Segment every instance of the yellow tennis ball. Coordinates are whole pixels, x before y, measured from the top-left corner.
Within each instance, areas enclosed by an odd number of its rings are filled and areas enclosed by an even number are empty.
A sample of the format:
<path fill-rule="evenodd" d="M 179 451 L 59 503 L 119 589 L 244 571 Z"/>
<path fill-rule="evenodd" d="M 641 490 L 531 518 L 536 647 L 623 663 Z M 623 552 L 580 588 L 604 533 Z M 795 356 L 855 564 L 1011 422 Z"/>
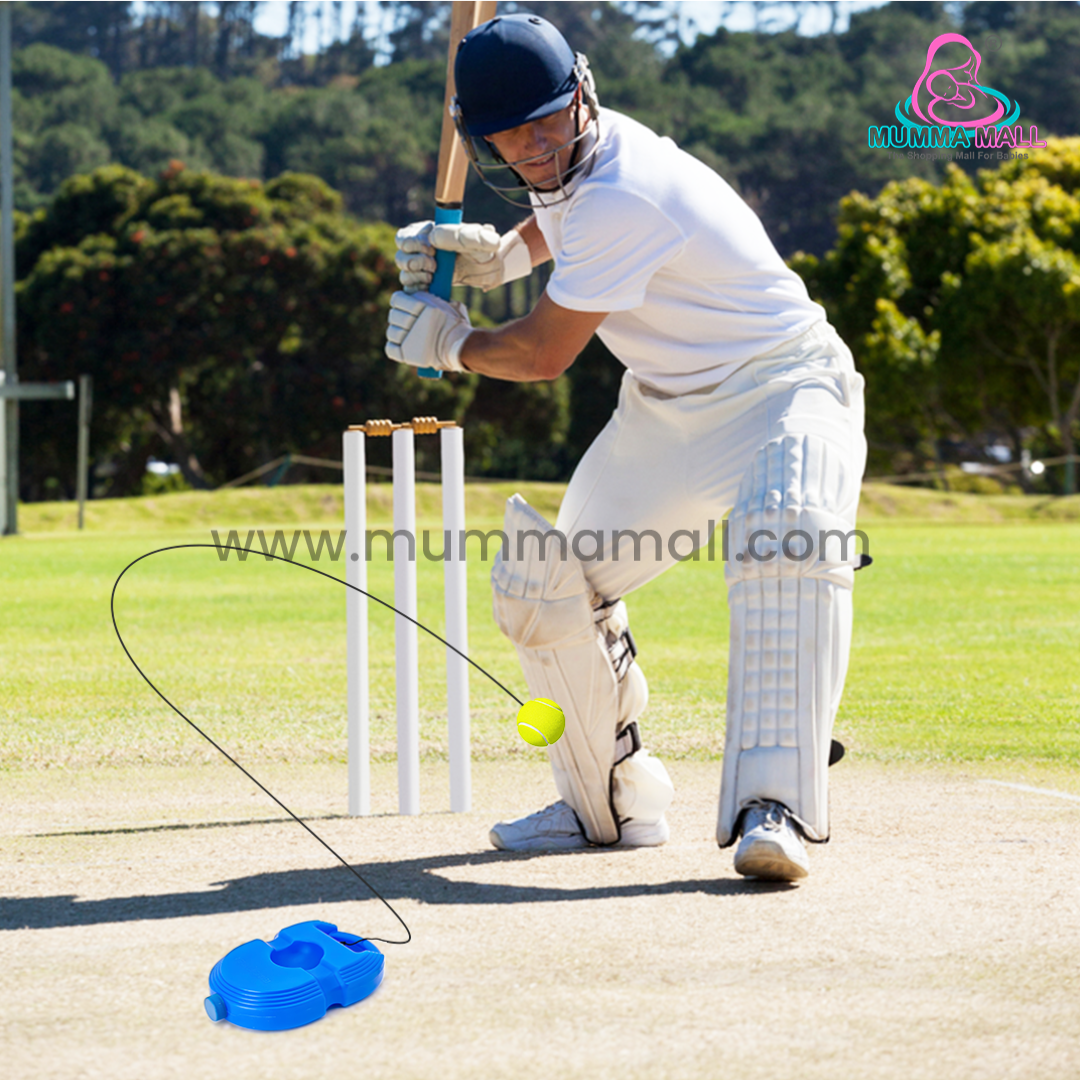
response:
<path fill-rule="evenodd" d="M 534 746 L 542 747 L 555 743 L 563 735 L 565 728 L 565 716 L 560 706 L 550 699 L 538 698 L 526 702 L 517 713 L 517 728 L 522 739 Z"/>

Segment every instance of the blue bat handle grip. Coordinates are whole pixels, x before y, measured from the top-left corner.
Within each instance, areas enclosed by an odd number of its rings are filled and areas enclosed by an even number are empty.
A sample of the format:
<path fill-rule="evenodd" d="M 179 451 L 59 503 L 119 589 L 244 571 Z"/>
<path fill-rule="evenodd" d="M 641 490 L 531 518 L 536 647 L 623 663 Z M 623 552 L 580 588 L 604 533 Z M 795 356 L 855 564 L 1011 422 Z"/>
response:
<path fill-rule="evenodd" d="M 451 294 L 456 257 L 453 251 L 436 250 L 436 267 L 429 291 L 437 297 L 449 301 Z M 464 210 L 436 207 L 435 216 L 435 224 L 461 224 Z M 442 371 L 432 368 L 421 368 L 417 371 L 422 378 L 441 378 Z"/>

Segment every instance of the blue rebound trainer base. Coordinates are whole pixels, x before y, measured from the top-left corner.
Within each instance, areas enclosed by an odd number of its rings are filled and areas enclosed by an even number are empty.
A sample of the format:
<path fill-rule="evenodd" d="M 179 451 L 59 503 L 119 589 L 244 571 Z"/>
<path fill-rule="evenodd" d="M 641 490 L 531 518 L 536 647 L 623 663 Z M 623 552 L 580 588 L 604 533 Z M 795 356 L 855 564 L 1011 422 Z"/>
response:
<path fill-rule="evenodd" d="M 239 1026 L 257 1030 L 283 1030 L 305 1025 L 322 1017 L 330 1006 L 350 1006 L 369 996 L 383 980 L 384 957 L 375 945 L 338 930 L 335 925 L 319 921 L 307 921 L 283 929 L 272 941 L 253 940 L 232 950 L 212 968 L 209 978 L 211 993 L 204 1002 L 207 1013 L 213 1021 L 228 1020 Z"/>

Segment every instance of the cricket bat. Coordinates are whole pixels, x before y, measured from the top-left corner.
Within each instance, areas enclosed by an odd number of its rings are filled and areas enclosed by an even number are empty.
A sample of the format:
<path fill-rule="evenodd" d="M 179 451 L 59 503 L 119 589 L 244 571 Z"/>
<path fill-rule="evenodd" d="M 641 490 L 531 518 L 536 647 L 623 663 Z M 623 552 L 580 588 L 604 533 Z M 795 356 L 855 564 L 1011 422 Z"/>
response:
<path fill-rule="evenodd" d="M 463 218 L 463 198 L 469 165 L 465 150 L 460 141 L 449 109 L 455 93 L 454 63 L 459 43 L 468 32 L 496 15 L 496 0 L 456 0 L 452 5 L 444 103 L 435 194 L 435 224 L 459 224 Z M 436 268 L 430 288 L 432 294 L 445 300 L 450 300 L 456 256 L 454 252 L 436 251 Z M 420 377 L 441 378 L 442 372 L 433 368 L 419 368 Z"/>

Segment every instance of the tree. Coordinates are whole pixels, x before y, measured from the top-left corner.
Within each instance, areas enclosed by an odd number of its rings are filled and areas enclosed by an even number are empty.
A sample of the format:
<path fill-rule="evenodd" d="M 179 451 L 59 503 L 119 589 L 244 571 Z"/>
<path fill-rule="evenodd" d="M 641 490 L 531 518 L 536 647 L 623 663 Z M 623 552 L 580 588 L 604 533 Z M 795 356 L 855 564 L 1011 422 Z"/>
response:
<path fill-rule="evenodd" d="M 1023 376 L 1008 381 L 1020 383 L 1021 400 L 1032 402 L 1036 389 L 1042 397 L 1042 411 L 1066 456 L 1076 455 L 1076 430 L 1080 412 L 1080 261 L 1075 254 L 1037 236 L 1027 228 L 993 244 L 976 237 L 975 248 L 965 261 L 963 275 L 949 275 L 942 311 L 953 335 L 985 357 L 986 367 L 1004 365 L 1033 380 L 1034 386 L 1023 387 Z M 1075 461 L 1067 461 L 1064 489 L 1066 494 L 1077 493 Z M 1074 200 L 1074 220 L 1080 222 L 1080 200 Z"/>
<path fill-rule="evenodd" d="M 329 453 L 349 419 L 430 412 L 459 417 L 474 393 L 470 379 L 423 384 L 382 357 L 385 304 L 396 283 L 388 229 L 356 225 L 340 213 L 340 197 L 315 178 L 286 174 L 267 185 L 190 172 L 178 165 L 154 182 L 115 165 L 67 182 L 47 213 L 38 213 L 20 237 L 20 346 L 26 378 L 70 378 L 73 362 L 96 378 L 98 452 L 118 459 L 135 453 L 137 473 L 151 451 L 178 462 L 192 486 L 213 486 L 285 450 Z M 27 432 L 34 443 L 42 432 Z"/>
<path fill-rule="evenodd" d="M 380 6 L 389 16 L 390 28 L 387 34 L 389 57 L 391 63 L 426 61 L 445 62 L 449 40 L 449 23 L 451 4 L 445 0 L 426 2 L 419 0 L 380 0 Z"/>
<path fill-rule="evenodd" d="M 1046 150 L 980 173 L 975 181 L 953 165 L 941 186 L 915 179 L 889 184 L 875 200 L 855 193 L 841 202 L 837 245 L 821 260 L 802 254 L 791 261 L 852 347 L 867 380 L 868 426 L 872 460 L 877 467 L 923 469 L 927 458 L 938 462 L 943 444 L 951 438 L 985 445 L 1002 433 L 1012 441 L 1018 458 L 1026 430 L 1039 429 L 1068 455 L 1075 453 L 1080 397 L 1080 139 L 1050 140 Z M 1075 470 L 1067 470 L 1065 490 L 1075 491 Z"/>
<path fill-rule="evenodd" d="M 267 156 L 267 170 L 272 175 L 282 169 L 317 173 L 342 192 L 349 210 L 369 220 L 383 220 L 399 225 L 431 210 L 426 206 L 434 186 L 443 76 L 437 66 L 418 62 L 371 69 L 360 78 L 355 89 L 300 90 L 283 101 L 264 130 L 263 143 Z"/>
<path fill-rule="evenodd" d="M 938 362 L 941 336 L 937 330 L 927 333 L 918 320 L 904 316 L 892 300 L 878 298 L 869 332 L 861 339 L 860 364 L 867 377 L 867 400 L 872 419 L 872 439 L 877 446 L 912 447 L 920 456 L 930 458 L 940 467 L 941 459 L 939 442 L 944 414 L 940 394 Z"/>
<path fill-rule="evenodd" d="M 177 462 L 191 487 L 213 487 L 288 451 L 337 459 L 344 427 L 370 418 L 426 415 L 465 420 L 470 469 L 501 473 L 521 465 L 523 474 L 555 478 L 564 472 L 569 383 L 507 385 L 466 374 L 422 381 L 411 368 L 388 361 L 383 351 L 389 293 L 398 287 L 391 228 L 360 224 L 342 213 L 341 197 L 316 177 L 285 173 L 266 184 L 194 172 L 177 163 L 154 180 L 115 165 L 66 181 L 48 209 L 21 220 L 17 249 L 20 356 L 24 379 L 60 380 L 86 373 L 95 377 L 94 456 L 115 471 L 107 494 L 138 494 L 149 455 Z M 50 414 L 27 403 L 23 433 L 28 448 L 23 497 L 42 497 L 48 477 L 71 476 L 70 440 L 49 426 Z M 434 469 L 433 449 L 418 447 L 418 467 Z"/>
<path fill-rule="evenodd" d="M 867 148 L 867 125 L 885 123 L 897 101 L 908 95 L 934 33 L 953 28 L 940 5 L 890 4 L 883 8 L 857 13 L 845 34 L 803 37 L 790 30 L 780 33 L 734 33 L 723 27 L 676 52 L 664 76 L 665 85 L 684 83 L 685 101 L 671 101 L 663 131 L 722 174 L 760 215 L 772 239 L 785 256 L 799 250 L 822 254 L 835 236 L 835 210 L 838 200 L 851 190 L 876 191 L 898 172 L 935 174 L 932 163 L 898 162 Z"/>
<path fill-rule="evenodd" d="M 348 210 L 359 216 L 401 222 L 421 212 L 432 186 L 445 65 L 447 3 L 388 4 L 389 37 L 376 44 L 359 12 L 346 37 L 335 3 L 290 3 L 290 30 L 278 39 L 256 33 L 253 2 L 114 4 L 17 5 L 16 83 L 17 199 L 22 210 L 42 205 L 65 177 L 109 161 L 154 174 L 176 157 L 194 168 L 265 180 L 285 170 L 313 171 L 343 193 Z M 603 101 L 670 136 L 722 174 L 761 215 L 773 240 L 785 256 L 801 249 L 821 256 L 834 243 L 836 202 L 852 189 L 875 195 L 887 181 L 911 175 L 939 183 L 944 169 L 932 160 L 899 160 L 867 148 L 867 126 L 883 124 L 910 91 L 935 33 L 962 28 L 982 51 L 991 83 L 1022 99 L 1024 122 L 1046 132 L 1073 133 L 1080 122 L 1080 79 L 1073 60 L 1080 37 L 1080 4 L 889 4 L 855 13 L 845 31 L 809 37 L 795 32 L 715 32 L 684 47 L 675 40 L 673 8 L 665 3 L 506 2 L 501 11 L 536 10 L 562 28 L 573 47 L 589 54 Z M 811 5 L 758 4 L 761 27 L 795 24 Z M 493 195 L 469 192 L 474 211 L 504 228 L 514 219 Z M 329 28 L 315 54 L 303 55 L 305 19 Z M 28 70 L 42 67 L 49 49 L 54 52 L 48 79 Z M 104 40 L 121 42 L 120 53 L 102 51 Z M 391 63 L 374 65 L 375 47 Z M 36 49 L 34 65 L 20 57 Z"/>
<path fill-rule="evenodd" d="M 84 53 L 105 63 L 114 76 L 118 77 L 128 66 L 131 37 L 134 25 L 133 3 L 102 0 L 102 2 L 17 2 L 12 5 L 12 45 L 16 49 L 39 43 L 55 47 L 71 53 Z"/>

